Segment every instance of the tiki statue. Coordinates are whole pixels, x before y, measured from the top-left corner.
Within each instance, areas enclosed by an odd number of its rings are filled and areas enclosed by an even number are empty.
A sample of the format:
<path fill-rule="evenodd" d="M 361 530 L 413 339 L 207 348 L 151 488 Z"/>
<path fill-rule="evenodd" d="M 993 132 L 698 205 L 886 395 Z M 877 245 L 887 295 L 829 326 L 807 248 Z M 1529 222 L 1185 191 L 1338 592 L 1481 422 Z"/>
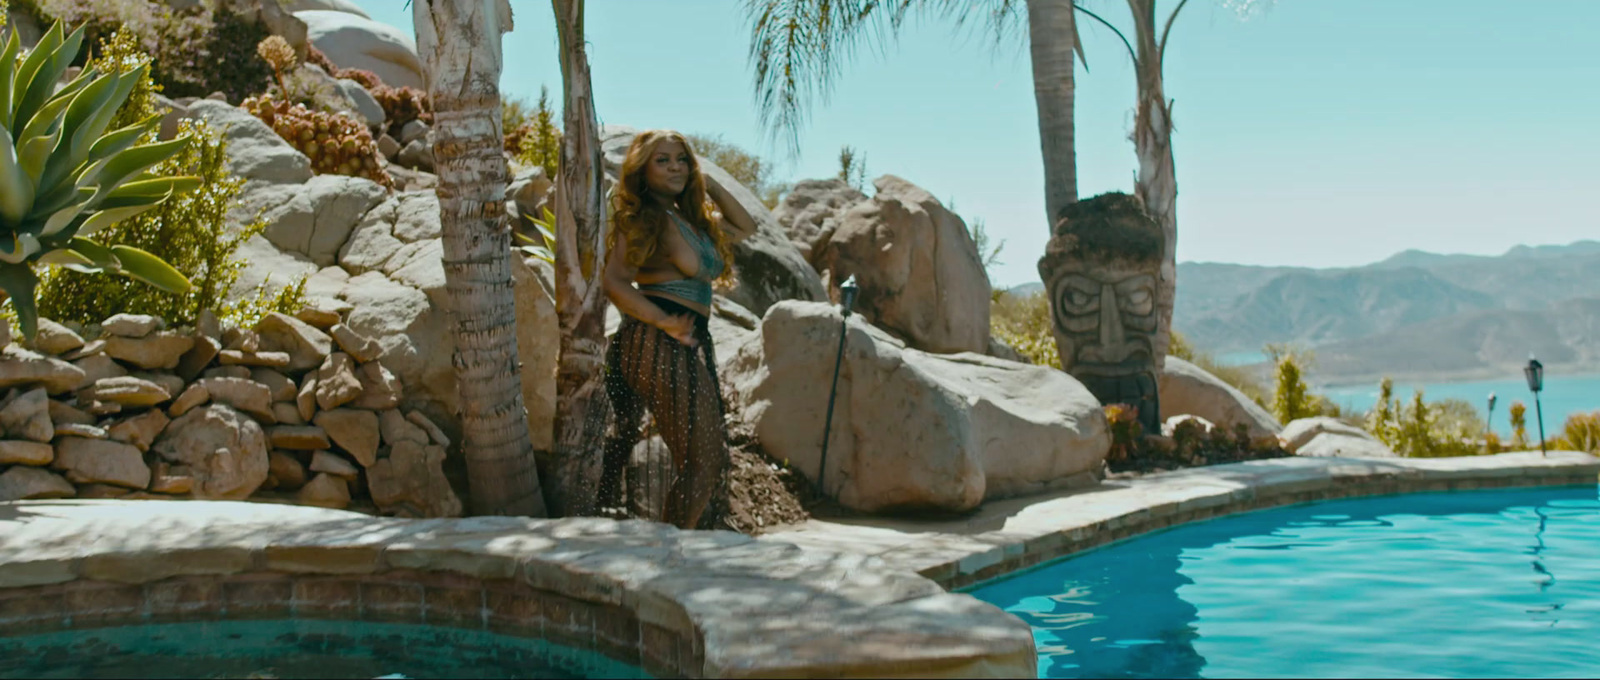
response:
<path fill-rule="evenodd" d="M 1159 223 L 1149 215 L 1136 197 L 1120 193 L 1110 193 L 1070 204 L 1060 212 L 1038 269 L 1049 298 L 1054 334 L 1064 370 L 1085 385 L 1103 404 L 1125 404 L 1137 408 L 1138 420 L 1146 433 L 1159 434 L 1161 425 L 1157 388 L 1159 371 L 1157 339 L 1158 317 L 1157 283 L 1162 257 L 1162 233 Z"/>

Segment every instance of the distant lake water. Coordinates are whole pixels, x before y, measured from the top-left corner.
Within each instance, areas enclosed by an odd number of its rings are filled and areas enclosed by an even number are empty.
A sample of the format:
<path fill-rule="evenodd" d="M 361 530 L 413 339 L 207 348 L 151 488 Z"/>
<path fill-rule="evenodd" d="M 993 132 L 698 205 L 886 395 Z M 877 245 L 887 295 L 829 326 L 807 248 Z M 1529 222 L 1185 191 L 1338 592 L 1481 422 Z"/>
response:
<path fill-rule="evenodd" d="M 1538 437 L 1538 427 L 1533 396 L 1524 380 L 1519 378 L 1463 382 L 1425 383 L 1420 384 L 1395 382 L 1393 395 L 1399 400 L 1409 402 L 1414 391 L 1420 387 L 1424 392 L 1424 400 L 1431 402 L 1452 398 L 1464 400 L 1474 405 L 1480 417 L 1487 415 L 1487 395 L 1493 391 L 1498 397 L 1493 416 L 1492 428 L 1504 438 L 1510 435 L 1509 409 L 1511 402 L 1521 400 L 1527 407 L 1527 429 L 1531 440 Z M 1557 437 L 1569 414 L 1600 410 L 1600 375 L 1552 376 L 1547 374 L 1540 398 L 1544 414 L 1545 431 L 1548 438 Z M 1368 385 L 1329 387 L 1315 390 L 1348 411 L 1365 412 L 1371 409 L 1378 397 L 1378 383 Z"/>

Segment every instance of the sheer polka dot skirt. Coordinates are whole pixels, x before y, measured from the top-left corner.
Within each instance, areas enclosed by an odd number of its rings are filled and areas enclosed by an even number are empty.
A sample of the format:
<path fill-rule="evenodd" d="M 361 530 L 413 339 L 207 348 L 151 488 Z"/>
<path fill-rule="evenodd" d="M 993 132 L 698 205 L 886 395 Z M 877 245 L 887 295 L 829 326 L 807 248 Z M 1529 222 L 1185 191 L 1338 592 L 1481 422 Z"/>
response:
<path fill-rule="evenodd" d="M 613 418 L 606 438 L 600 487 L 600 506 L 610 508 L 622 506 L 625 480 L 629 515 L 670 523 L 685 529 L 708 527 L 717 511 L 707 512 L 714 503 L 719 509 L 725 501 L 725 476 L 729 460 L 722 397 L 715 369 L 714 348 L 705 320 L 696 314 L 698 347 L 690 348 L 655 327 L 625 316 L 607 351 L 605 384 Z M 653 300 L 671 315 L 688 311 L 669 303 Z"/>

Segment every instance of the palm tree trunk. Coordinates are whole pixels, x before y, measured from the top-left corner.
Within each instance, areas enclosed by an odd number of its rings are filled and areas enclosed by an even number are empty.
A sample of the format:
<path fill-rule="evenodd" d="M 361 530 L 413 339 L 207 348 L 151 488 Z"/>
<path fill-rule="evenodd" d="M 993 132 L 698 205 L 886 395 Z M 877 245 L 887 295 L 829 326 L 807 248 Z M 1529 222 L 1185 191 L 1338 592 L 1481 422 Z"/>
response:
<path fill-rule="evenodd" d="M 522 399 L 510 254 L 511 242 L 505 208 L 507 165 L 504 157 L 498 84 L 501 68 L 501 33 L 511 30 L 510 8 L 506 0 L 413 0 L 418 49 L 426 64 L 435 114 L 433 149 L 438 179 L 444 272 L 455 348 L 454 362 L 461 401 L 462 447 L 467 464 L 473 513 L 544 516 L 545 508 Z"/>
<path fill-rule="evenodd" d="M 1133 137 L 1139 168 L 1135 192 L 1163 229 L 1163 254 L 1157 293 L 1158 325 L 1154 340 L 1158 370 L 1163 367 L 1170 344 L 1172 316 L 1175 304 L 1176 269 L 1176 205 L 1177 191 L 1172 143 L 1171 102 L 1165 98 L 1163 83 L 1163 55 L 1166 37 L 1157 33 L 1155 0 L 1128 0 L 1134 19 L 1137 44 L 1137 107 Z M 1167 22 L 1168 30 L 1181 7 L 1181 3 Z"/>
<path fill-rule="evenodd" d="M 1047 218 L 1047 231 L 1056 220 L 1059 211 L 1077 200 L 1076 167 L 1074 144 L 1075 35 L 1073 0 L 1027 0 L 1031 58 L 1044 171 Z"/>
<path fill-rule="evenodd" d="M 603 166 L 584 40 L 584 0 L 552 0 L 557 23 L 564 85 L 564 127 L 556 199 L 556 301 L 561 333 L 553 459 L 546 485 L 553 511 L 563 517 L 595 514 L 607 402 L 603 387 L 604 319 L 606 301 L 601 282 L 604 258 Z"/>

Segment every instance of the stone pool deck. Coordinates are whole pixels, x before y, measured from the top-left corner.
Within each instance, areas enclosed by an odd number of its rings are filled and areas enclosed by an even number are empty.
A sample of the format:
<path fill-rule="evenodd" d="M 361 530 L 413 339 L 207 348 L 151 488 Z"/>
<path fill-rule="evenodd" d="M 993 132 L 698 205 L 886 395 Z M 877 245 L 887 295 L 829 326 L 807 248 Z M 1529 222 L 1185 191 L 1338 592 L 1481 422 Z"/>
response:
<path fill-rule="evenodd" d="M 1187 469 L 1122 480 L 1112 480 L 1093 487 L 986 503 L 974 514 L 956 519 L 922 520 L 875 517 L 809 521 L 772 530 L 760 540 L 799 545 L 807 549 L 880 558 L 890 566 L 925 576 L 948 589 L 962 588 L 1059 557 L 1170 526 L 1252 510 L 1330 499 L 1418 492 L 1514 487 L 1595 484 L 1600 477 L 1600 458 L 1584 453 L 1552 451 L 1546 456 L 1536 451 L 1456 458 L 1396 458 L 1374 459 L 1293 457 Z"/>
<path fill-rule="evenodd" d="M 1027 624 L 995 607 L 865 555 L 809 550 L 728 532 L 684 532 L 663 524 L 593 518 L 547 520 L 495 517 L 429 520 L 381 518 L 318 508 L 241 502 L 61 500 L 0 503 L 0 637 L 121 625 L 183 621 L 305 618 L 416 623 L 484 630 L 594 650 L 660 677 L 1033 677 L 1036 667 L 1034 640 Z"/>

